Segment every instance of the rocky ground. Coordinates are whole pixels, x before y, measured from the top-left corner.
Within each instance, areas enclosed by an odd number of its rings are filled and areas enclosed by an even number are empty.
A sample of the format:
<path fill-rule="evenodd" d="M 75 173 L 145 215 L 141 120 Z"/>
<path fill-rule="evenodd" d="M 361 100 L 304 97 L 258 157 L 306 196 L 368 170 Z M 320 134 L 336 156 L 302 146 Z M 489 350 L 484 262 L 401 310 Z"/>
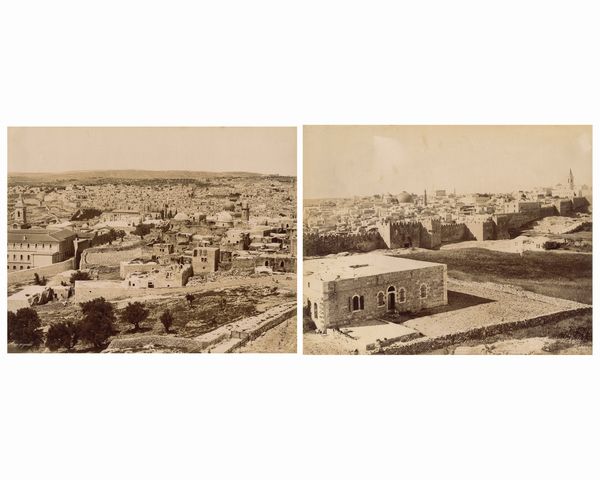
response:
<path fill-rule="evenodd" d="M 296 275 L 280 275 L 256 277 L 246 275 L 242 276 L 231 276 L 212 282 L 205 282 L 192 287 L 175 288 L 168 294 L 157 295 L 141 289 L 138 295 L 112 301 L 117 317 L 115 326 L 118 332 L 111 340 L 123 338 L 136 347 L 125 349 L 130 352 L 141 351 L 181 352 L 199 351 L 192 340 L 226 325 L 269 311 L 281 305 L 296 301 Z M 76 298 L 65 303 L 55 302 L 35 307 L 42 321 L 43 328 L 47 329 L 51 324 L 66 320 L 77 322 L 81 319 L 81 310 Z M 255 339 L 256 351 L 263 351 L 271 346 L 279 351 L 290 351 L 296 347 L 295 323 L 290 321 L 286 328 L 280 328 L 270 335 L 268 331 L 263 334 L 264 339 Z M 140 331 L 134 331 L 131 325 L 120 320 L 120 313 L 128 302 L 141 301 L 150 312 L 148 319 L 140 324 Z M 167 309 L 173 314 L 174 322 L 169 334 L 165 333 L 164 328 L 159 319 L 161 314 Z M 77 345 L 74 351 L 90 351 L 86 345 Z M 194 296 L 191 304 L 186 298 L 186 293 Z M 152 346 L 159 343 L 162 347 Z M 247 351 L 252 351 L 249 346 Z"/>
<path fill-rule="evenodd" d="M 294 316 L 264 333 L 256 339 L 248 343 L 239 349 L 234 353 L 296 353 L 297 349 L 297 342 L 296 338 L 297 326 L 297 318 Z"/>

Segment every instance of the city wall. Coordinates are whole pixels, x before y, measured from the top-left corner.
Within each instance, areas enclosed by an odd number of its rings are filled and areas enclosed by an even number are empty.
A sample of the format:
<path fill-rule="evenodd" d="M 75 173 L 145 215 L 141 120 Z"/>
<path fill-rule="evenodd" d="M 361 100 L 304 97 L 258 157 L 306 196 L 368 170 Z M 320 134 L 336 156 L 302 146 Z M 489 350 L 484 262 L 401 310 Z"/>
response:
<path fill-rule="evenodd" d="M 45 276 L 48 277 L 70 270 L 74 269 L 74 259 L 70 258 L 62 262 L 40 267 L 24 270 L 12 271 L 7 274 L 8 280 L 8 285 L 12 284 L 32 281 L 36 272 L 41 277 Z"/>
<path fill-rule="evenodd" d="M 367 252 L 379 249 L 385 249 L 387 246 L 379 232 L 371 232 L 363 234 L 323 235 L 315 234 L 307 234 L 303 240 L 304 256 L 326 255 L 345 251 L 356 252 Z"/>

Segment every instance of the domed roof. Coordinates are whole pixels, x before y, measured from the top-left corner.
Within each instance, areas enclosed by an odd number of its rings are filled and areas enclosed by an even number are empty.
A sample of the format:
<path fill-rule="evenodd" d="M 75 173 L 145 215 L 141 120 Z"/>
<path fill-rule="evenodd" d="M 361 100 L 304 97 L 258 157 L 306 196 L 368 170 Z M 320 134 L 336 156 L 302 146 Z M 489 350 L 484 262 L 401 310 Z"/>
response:
<path fill-rule="evenodd" d="M 412 195 L 411 195 L 405 191 L 402 192 L 397 196 L 399 203 L 411 203 L 413 202 L 413 198 Z"/>
<path fill-rule="evenodd" d="M 185 221 L 189 220 L 189 216 L 186 214 L 182 212 L 178 212 L 174 217 L 173 220 L 180 221 Z"/>
<path fill-rule="evenodd" d="M 233 222 L 233 218 L 230 213 L 229 213 L 225 211 L 221 211 L 223 212 L 219 212 L 216 216 L 216 221 L 221 223 L 232 222 Z"/>
<path fill-rule="evenodd" d="M 225 205 L 224 210 L 229 211 L 234 211 L 235 209 L 235 203 L 233 202 L 229 202 Z"/>

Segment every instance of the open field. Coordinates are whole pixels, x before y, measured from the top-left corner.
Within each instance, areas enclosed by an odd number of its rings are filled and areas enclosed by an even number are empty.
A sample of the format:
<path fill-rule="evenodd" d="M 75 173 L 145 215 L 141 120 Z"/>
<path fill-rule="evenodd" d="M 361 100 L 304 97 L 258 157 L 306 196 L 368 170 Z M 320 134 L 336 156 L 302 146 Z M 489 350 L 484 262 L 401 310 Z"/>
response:
<path fill-rule="evenodd" d="M 403 257 L 426 261 L 438 262 L 447 264 L 449 277 L 461 280 L 479 282 L 491 282 L 516 286 L 540 294 L 588 304 L 592 304 L 592 256 L 587 254 L 543 252 L 526 252 L 522 255 L 475 248 L 432 251 L 421 251 L 404 255 Z"/>

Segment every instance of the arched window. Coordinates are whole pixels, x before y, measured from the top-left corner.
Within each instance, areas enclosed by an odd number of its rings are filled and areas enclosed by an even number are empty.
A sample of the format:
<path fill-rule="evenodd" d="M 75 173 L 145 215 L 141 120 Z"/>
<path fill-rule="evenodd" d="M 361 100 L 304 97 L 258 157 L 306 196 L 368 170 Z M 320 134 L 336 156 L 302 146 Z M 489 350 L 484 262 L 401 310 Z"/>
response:
<path fill-rule="evenodd" d="M 427 286 L 426 284 L 422 284 L 420 287 L 420 297 L 423 298 L 427 298 Z"/>
<path fill-rule="evenodd" d="M 380 306 L 385 306 L 385 296 L 383 292 L 379 292 L 377 295 L 377 305 Z"/>
<path fill-rule="evenodd" d="M 401 287 L 398 291 L 398 303 L 404 303 L 406 300 L 406 292 L 405 288 Z"/>
<path fill-rule="evenodd" d="M 391 287 L 388 287 L 387 291 L 388 293 L 393 292 L 395 291 L 395 287 L 393 286 L 389 286 Z"/>
<path fill-rule="evenodd" d="M 364 296 L 361 295 L 360 298 L 360 310 L 364 310 Z"/>
<path fill-rule="evenodd" d="M 352 298 L 352 311 L 356 311 L 360 309 L 360 300 L 358 295 L 354 295 Z"/>

